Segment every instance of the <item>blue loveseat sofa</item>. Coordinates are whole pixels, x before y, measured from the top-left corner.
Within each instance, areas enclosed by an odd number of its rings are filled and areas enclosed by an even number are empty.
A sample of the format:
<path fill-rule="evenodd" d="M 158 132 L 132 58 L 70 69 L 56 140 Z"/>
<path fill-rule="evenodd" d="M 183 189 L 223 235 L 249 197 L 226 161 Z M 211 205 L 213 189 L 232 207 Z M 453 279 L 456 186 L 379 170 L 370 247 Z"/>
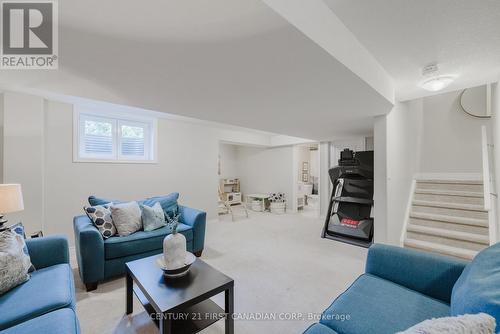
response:
<path fill-rule="evenodd" d="M 51 236 L 47 237 L 26 240 L 32 264 L 37 268 L 31 275 L 31 279 L 0 296 L 0 334 L 63 334 L 80 333 L 79 324 L 75 312 L 75 295 L 73 275 L 69 263 L 69 255 L 67 238 L 60 236 Z"/>
<path fill-rule="evenodd" d="M 86 215 L 73 217 L 76 252 L 80 276 L 88 291 L 96 290 L 99 281 L 120 275 L 125 274 L 125 263 L 141 258 L 161 253 L 163 249 L 163 238 L 172 232 L 167 226 L 150 232 L 140 231 L 124 237 L 116 236 L 104 240 L 100 233 Z M 175 194 L 173 202 L 180 215 L 180 222 L 177 231 L 186 237 L 187 245 L 187 250 L 193 253 L 197 256 L 201 256 L 204 246 L 206 219 L 206 213 L 198 210 L 177 204 L 178 192 L 166 196 L 149 198 L 138 202 L 151 206 L 155 201 L 166 200 L 161 205 L 172 205 L 166 202 L 171 201 L 170 196 Z M 98 205 L 108 203 L 113 200 L 99 199 L 92 196 L 88 199 L 91 205 Z M 116 203 L 121 201 L 112 201 Z"/>
<path fill-rule="evenodd" d="M 365 273 L 358 278 L 349 288 L 334 301 L 322 315 L 320 322 L 312 325 L 304 332 L 308 334 L 387 334 L 402 331 L 426 319 L 484 312 L 496 318 L 497 326 L 497 333 L 500 328 L 500 243 L 481 251 L 470 263 L 452 258 L 403 248 L 376 244 L 370 247 L 368 254 Z"/>

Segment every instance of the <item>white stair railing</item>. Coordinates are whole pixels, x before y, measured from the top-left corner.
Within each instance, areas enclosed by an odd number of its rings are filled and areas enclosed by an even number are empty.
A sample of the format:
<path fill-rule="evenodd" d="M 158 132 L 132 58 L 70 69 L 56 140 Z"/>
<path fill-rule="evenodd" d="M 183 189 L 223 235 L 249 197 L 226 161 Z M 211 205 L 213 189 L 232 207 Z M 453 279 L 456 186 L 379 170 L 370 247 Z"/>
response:
<path fill-rule="evenodd" d="M 481 131 L 482 129 L 482 141 L 481 139 L 482 147 L 482 169 L 483 181 L 484 203 L 484 209 L 489 212 L 491 208 L 491 202 L 490 179 L 491 179 L 490 175 L 489 148 L 486 126 L 482 126 Z"/>
<path fill-rule="evenodd" d="M 484 200 L 484 209 L 488 211 L 489 229 L 489 234 L 490 244 L 493 244 L 497 242 L 497 234 L 498 226 L 496 214 L 496 198 L 497 196 L 495 188 L 495 184 L 493 164 L 493 145 L 489 143 L 488 135 L 486 126 L 483 125 L 481 129 L 482 142 L 482 168 Z"/>
<path fill-rule="evenodd" d="M 406 238 L 407 230 L 410 219 L 410 214 L 416 188 L 416 178 L 414 177 L 411 184 L 409 198 L 405 212 L 405 216 L 401 233 L 400 240 L 400 246 L 404 248 L 404 242 Z"/>

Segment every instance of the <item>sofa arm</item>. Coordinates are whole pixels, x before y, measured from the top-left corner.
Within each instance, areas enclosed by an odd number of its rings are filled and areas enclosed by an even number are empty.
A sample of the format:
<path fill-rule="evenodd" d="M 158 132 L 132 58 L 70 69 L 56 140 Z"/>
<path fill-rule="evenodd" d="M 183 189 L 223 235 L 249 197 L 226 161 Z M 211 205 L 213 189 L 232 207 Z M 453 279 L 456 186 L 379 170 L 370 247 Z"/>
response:
<path fill-rule="evenodd" d="M 398 247 L 379 244 L 374 244 L 369 248 L 366 266 L 366 273 L 371 274 L 398 284 L 432 297 L 443 301 L 449 304 L 453 287 L 468 262 L 444 256 Z"/>
<path fill-rule="evenodd" d="M 73 218 L 75 241 L 75 246 L 80 276 L 84 284 L 98 282 L 104 278 L 104 261 L 105 257 L 104 250 L 104 242 L 103 238 L 98 230 L 87 216 L 83 215 L 79 216 Z"/>
<path fill-rule="evenodd" d="M 181 214 L 180 219 L 181 223 L 192 226 L 193 228 L 193 252 L 198 252 L 204 249 L 204 244 L 206 223 L 206 212 L 183 206 L 179 205 L 179 213 Z"/>
<path fill-rule="evenodd" d="M 66 263 L 69 264 L 69 250 L 67 238 L 61 235 L 54 235 L 50 236 L 30 239 L 26 239 L 26 243 L 32 263 L 36 269 L 40 269 L 54 265 Z"/>

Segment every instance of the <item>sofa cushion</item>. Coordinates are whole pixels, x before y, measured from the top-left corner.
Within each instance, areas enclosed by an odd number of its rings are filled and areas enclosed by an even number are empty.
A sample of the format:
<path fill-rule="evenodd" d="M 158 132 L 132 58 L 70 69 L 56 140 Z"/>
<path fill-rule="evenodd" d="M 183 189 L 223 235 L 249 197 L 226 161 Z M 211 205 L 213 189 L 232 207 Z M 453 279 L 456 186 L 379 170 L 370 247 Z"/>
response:
<path fill-rule="evenodd" d="M 337 334 L 337 332 L 328 327 L 324 325 L 319 323 L 315 323 L 305 330 L 304 334 Z"/>
<path fill-rule="evenodd" d="M 424 252 L 418 250 L 387 245 L 379 244 L 374 244 L 369 249 L 366 264 L 366 273 L 388 280 L 423 294 L 440 300 L 450 305 L 452 289 L 468 262 L 457 258 Z"/>
<path fill-rule="evenodd" d="M 171 229 L 167 226 L 148 232 L 144 231 L 140 231 L 124 237 L 113 237 L 109 238 L 104 241 L 105 257 L 108 260 L 146 252 L 158 249 L 162 249 L 163 245 L 163 240 L 165 236 L 171 233 Z M 186 238 L 187 242 L 193 240 L 193 234 L 192 227 L 184 224 L 179 224 L 178 228 L 178 232 L 182 233 Z"/>
<path fill-rule="evenodd" d="M 33 272 L 30 280 L 0 296 L 0 329 L 4 329 L 25 321 L 55 310 L 67 307 L 74 308 L 75 299 L 74 294 L 74 284 L 72 271 L 68 264 L 60 264 L 40 269 Z"/>
<path fill-rule="evenodd" d="M 436 317 L 450 316 L 450 306 L 445 303 L 381 278 L 368 274 L 364 274 L 357 279 L 344 293 L 340 295 L 322 315 L 321 323 L 340 333 L 346 334 L 363 333 L 380 334 L 393 333 L 404 330 L 424 320 Z"/>
<path fill-rule="evenodd" d="M 91 206 L 104 205 L 112 203 L 118 204 L 116 203 L 124 203 L 124 201 L 119 201 L 121 200 L 103 198 L 97 197 L 93 195 L 92 195 L 88 197 L 88 201 Z"/>
<path fill-rule="evenodd" d="M 63 308 L 40 316 L 17 325 L 9 328 L 1 332 L 3 334 L 74 334 L 80 333 L 78 321 L 74 311 L 70 308 Z"/>
<path fill-rule="evenodd" d="M 137 203 L 141 205 L 153 206 L 157 202 L 159 202 L 165 212 L 170 213 L 178 210 L 178 203 L 177 203 L 179 196 L 179 192 L 174 192 L 167 195 L 151 197 L 145 199 L 137 200 Z M 124 203 L 124 201 L 114 199 L 100 198 L 92 195 L 88 197 L 88 201 L 91 206 L 108 204 L 112 202 L 116 204 L 119 203 Z"/>
<path fill-rule="evenodd" d="M 455 284 L 452 291 L 451 306 L 451 315 L 473 314 L 483 312 L 492 316 L 496 319 L 497 325 L 497 332 L 500 328 L 500 291 L 499 287 L 500 277 L 500 242 L 483 250 L 475 256 L 472 262 L 468 264 Z"/>
<path fill-rule="evenodd" d="M 157 196 L 138 201 L 139 204 L 146 205 L 152 207 L 155 203 L 159 202 L 163 209 L 163 211 L 169 214 L 173 213 L 178 211 L 178 203 L 179 193 L 175 192 L 164 196 Z"/>

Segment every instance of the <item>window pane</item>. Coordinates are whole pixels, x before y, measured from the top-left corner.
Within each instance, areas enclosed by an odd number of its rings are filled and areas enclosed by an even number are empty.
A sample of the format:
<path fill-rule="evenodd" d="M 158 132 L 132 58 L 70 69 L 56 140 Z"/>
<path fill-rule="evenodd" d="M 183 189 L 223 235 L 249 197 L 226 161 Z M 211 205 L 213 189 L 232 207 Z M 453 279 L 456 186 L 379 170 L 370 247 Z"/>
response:
<path fill-rule="evenodd" d="M 92 120 L 85 120 L 84 125 L 84 150 L 86 155 L 107 156 L 113 154 L 113 145 L 112 128 L 113 126 L 111 122 Z"/>
<path fill-rule="evenodd" d="M 121 125 L 121 155 L 131 157 L 143 157 L 145 154 L 144 127 L 127 125 Z"/>
<path fill-rule="evenodd" d="M 96 154 L 105 155 L 112 154 L 113 150 L 112 148 L 113 144 L 112 137 L 96 136 L 85 136 L 85 154 Z"/>
<path fill-rule="evenodd" d="M 144 138 L 144 128 L 142 127 L 132 126 L 126 125 L 122 125 L 121 129 L 122 137 L 123 138 Z"/>
<path fill-rule="evenodd" d="M 107 122 L 102 122 L 89 120 L 85 120 L 85 134 L 88 135 L 104 136 L 111 137 L 112 135 L 112 124 Z"/>

